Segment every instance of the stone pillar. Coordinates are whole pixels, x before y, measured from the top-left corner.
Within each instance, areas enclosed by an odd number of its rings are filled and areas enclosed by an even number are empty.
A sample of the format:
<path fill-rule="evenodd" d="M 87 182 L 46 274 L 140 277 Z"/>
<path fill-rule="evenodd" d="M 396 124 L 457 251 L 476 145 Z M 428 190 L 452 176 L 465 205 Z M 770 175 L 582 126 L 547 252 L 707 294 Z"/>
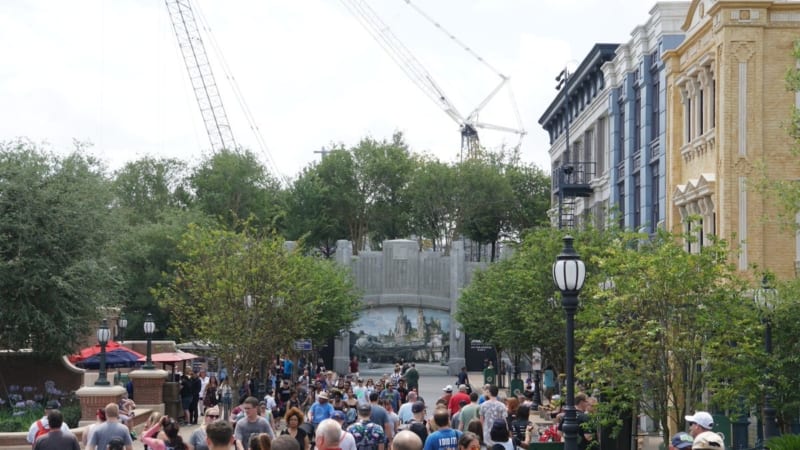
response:
<path fill-rule="evenodd" d="M 164 414 L 163 388 L 168 372 L 163 370 L 136 370 L 129 373 L 129 376 L 133 383 L 134 391 L 134 399 L 138 407 L 144 407 Z"/>
<path fill-rule="evenodd" d="M 126 389 L 121 386 L 85 386 L 75 392 L 80 401 L 81 407 L 81 419 L 78 426 L 85 426 L 95 422 L 97 409 L 104 408 L 110 403 L 118 403 L 126 393 Z"/>
<path fill-rule="evenodd" d="M 333 370 L 339 373 L 349 374 L 350 348 L 349 330 L 343 330 L 342 334 L 336 337 L 334 344 Z M 336 262 L 349 270 L 351 269 L 352 251 L 352 245 L 350 241 L 346 240 L 337 240 L 335 258 Z"/>
<path fill-rule="evenodd" d="M 450 296 L 451 300 L 450 317 L 450 355 L 448 365 L 448 374 L 452 376 L 456 376 L 465 363 L 466 333 L 461 328 L 460 324 L 456 321 L 455 316 L 457 309 L 457 302 L 464 284 L 465 265 L 464 244 L 463 240 L 456 240 L 452 242 L 450 254 Z"/>

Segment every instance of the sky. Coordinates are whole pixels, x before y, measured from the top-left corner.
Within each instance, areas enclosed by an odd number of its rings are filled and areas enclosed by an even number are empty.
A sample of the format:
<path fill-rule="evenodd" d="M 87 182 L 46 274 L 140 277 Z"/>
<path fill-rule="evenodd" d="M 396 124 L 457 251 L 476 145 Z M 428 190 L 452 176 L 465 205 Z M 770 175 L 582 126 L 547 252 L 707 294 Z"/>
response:
<path fill-rule="evenodd" d="M 196 10 L 202 13 L 211 31 L 202 35 L 237 145 L 251 149 L 274 174 L 290 181 L 306 166 L 321 157 L 318 151 L 336 144 L 355 146 L 363 138 L 390 139 L 394 131 L 402 131 L 412 151 L 430 154 L 443 161 L 458 161 L 460 150 L 459 125 L 414 85 L 350 12 L 344 0 L 192 0 Z M 112 171 L 145 156 L 178 158 L 194 165 L 210 154 L 210 145 L 164 0 L 1 0 L 0 11 L 0 142 L 25 138 L 53 152 L 66 155 L 80 141 Z M 501 78 L 457 44 L 416 10 L 415 6 L 502 74 L 509 77 L 514 101 L 505 88 L 482 110 L 480 121 L 515 128 L 519 127 L 513 110 L 516 102 L 526 134 L 521 144 L 522 162 L 533 163 L 549 171 L 548 137 L 537 122 L 555 96 L 555 77 L 563 67 L 579 62 L 595 44 L 627 42 L 634 27 L 646 22 L 654 2 L 646 0 L 367 0 L 377 16 L 427 71 L 463 116 L 469 114 L 496 86 Z M 482 144 L 490 150 L 519 143 L 514 134 L 479 131 Z M 244 98 L 244 106 L 237 99 L 221 63 L 220 53 Z M 263 149 L 244 114 L 247 107 L 266 145 Z"/>

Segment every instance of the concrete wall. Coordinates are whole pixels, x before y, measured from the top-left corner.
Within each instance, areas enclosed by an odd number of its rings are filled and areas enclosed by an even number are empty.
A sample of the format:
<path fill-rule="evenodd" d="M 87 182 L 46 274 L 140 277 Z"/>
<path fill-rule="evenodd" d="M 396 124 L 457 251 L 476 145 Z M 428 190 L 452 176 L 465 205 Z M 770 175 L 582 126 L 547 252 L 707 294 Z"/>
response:
<path fill-rule="evenodd" d="M 463 243 L 459 241 L 454 242 L 449 256 L 441 252 L 420 251 L 418 243 L 412 240 L 392 240 L 383 242 L 383 251 L 365 251 L 356 256 L 352 255 L 351 242 L 342 240 L 337 243 L 336 260 L 342 265 L 351 269 L 357 286 L 362 291 L 364 307 L 380 311 L 384 308 L 400 307 L 442 311 L 450 315 L 448 340 L 452 344 L 447 364 L 451 374 L 455 374 L 464 363 L 464 351 L 463 340 L 457 339 L 455 331 L 459 326 L 454 317 L 460 292 L 470 281 L 475 271 L 485 267 L 485 263 L 466 262 Z M 347 373 L 350 356 L 350 335 L 343 335 L 336 339 L 334 351 L 334 370 Z"/>

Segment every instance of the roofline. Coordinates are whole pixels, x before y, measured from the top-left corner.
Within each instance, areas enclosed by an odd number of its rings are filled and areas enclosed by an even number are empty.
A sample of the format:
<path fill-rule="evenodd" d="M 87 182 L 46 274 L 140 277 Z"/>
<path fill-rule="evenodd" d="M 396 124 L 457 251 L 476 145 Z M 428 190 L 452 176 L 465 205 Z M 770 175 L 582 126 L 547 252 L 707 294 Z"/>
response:
<path fill-rule="evenodd" d="M 606 57 L 605 61 L 612 59 L 615 55 L 617 47 L 621 44 L 615 43 L 597 43 L 592 48 L 576 69 L 570 76 L 570 80 L 574 80 L 580 81 L 587 76 L 590 69 Z M 540 118 L 538 122 L 542 126 L 553 116 L 555 112 L 561 110 L 566 89 L 560 89 L 557 95 Z M 570 93 L 573 89 L 574 83 L 570 81 L 569 86 Z"/>

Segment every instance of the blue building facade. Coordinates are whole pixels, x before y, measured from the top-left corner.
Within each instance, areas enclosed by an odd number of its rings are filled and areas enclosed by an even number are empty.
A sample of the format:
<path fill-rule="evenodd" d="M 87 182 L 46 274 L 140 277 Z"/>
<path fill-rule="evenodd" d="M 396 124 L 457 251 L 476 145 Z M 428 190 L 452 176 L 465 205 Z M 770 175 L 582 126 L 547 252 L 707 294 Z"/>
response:
<path fill-rule="evenodd" d="M 666 215 L 666 74 L 661 56 L 663 52 L 677 47 L 683 40 L 682 24 L 685 19 L 690 2 L 659 2 L 650 11 L 651 18 L 644 24 L 635 28 L 630 41 L 617 47 L 615 59 L 602 66 L 610 87 L 608 103 L 610 127 L 609 219 L 622 228 L 651 233 L 664 226 Z"/>

